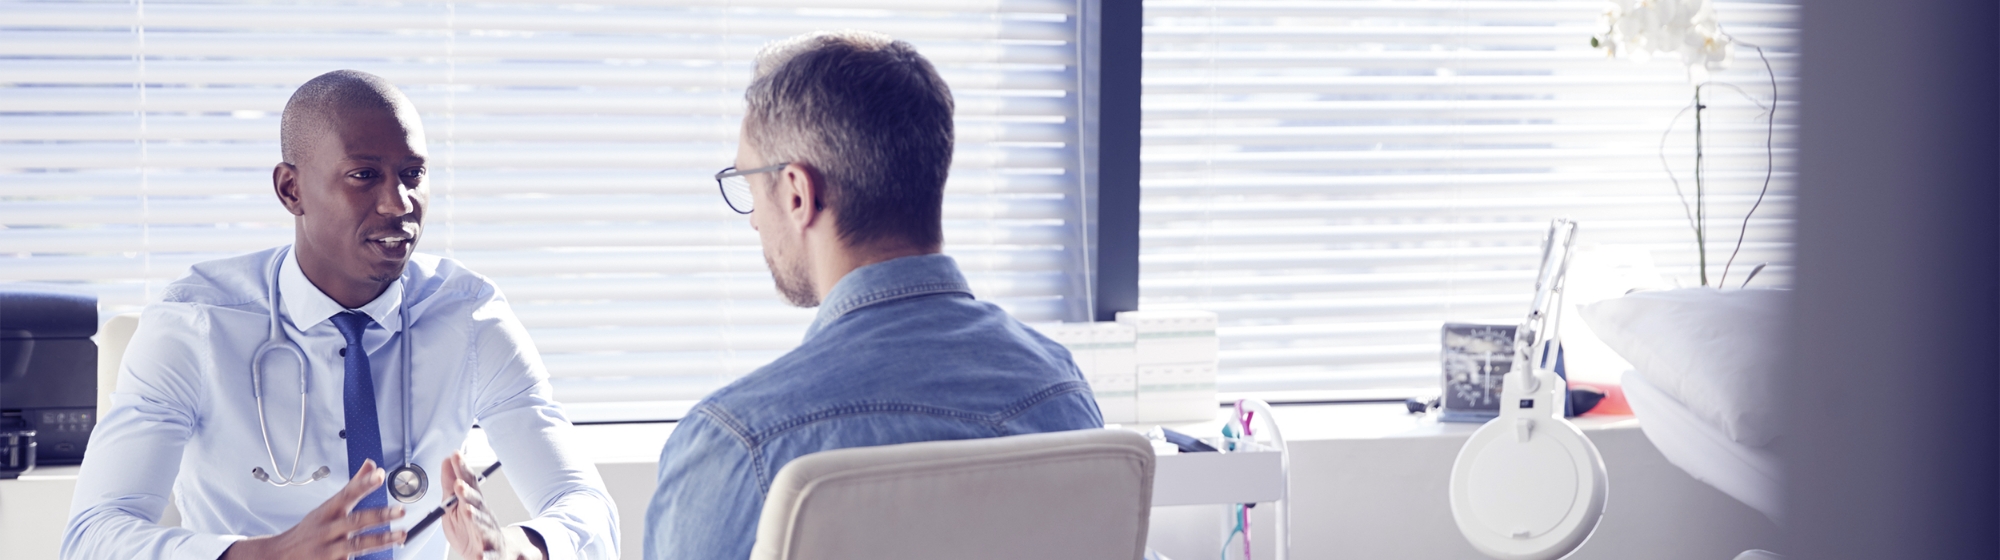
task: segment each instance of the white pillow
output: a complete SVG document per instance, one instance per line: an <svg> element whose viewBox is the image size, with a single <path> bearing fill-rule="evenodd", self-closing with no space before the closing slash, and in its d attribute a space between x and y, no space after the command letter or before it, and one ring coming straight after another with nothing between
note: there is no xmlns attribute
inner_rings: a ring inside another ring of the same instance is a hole
<svg viewBox="0 0 2000 560"><path fill-rule="evenodd" d="M1653 385L1741 444L1759 447L1771 442L1779 428L1772 406L1776 395L1777 358L1782 341L1787 291L1764 289L1715 290L1709 287L1639 292L1582 306L1582 317L1600 339L1628 361Z"/></svg>

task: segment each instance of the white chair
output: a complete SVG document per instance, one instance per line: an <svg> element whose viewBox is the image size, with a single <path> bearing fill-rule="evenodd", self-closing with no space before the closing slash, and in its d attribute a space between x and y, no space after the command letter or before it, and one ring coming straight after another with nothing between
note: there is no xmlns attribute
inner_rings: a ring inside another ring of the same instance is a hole
<svg viewBox="0 0 2000 560"><path fill-rule="evenodd" d="M897 559L1140 559L1145 551L1155 458L1146 438L1132 432L1102 429L833 450L807 455L788 463L775 478L763 509L752 556L753 560Z"/></svg>
<svg viewBox="0 0 2000 560"><path fill-rule="evenodd" d="M98 383L97 400L98 416L100 420L110 407L110 394L116 390L119 369L126 349L129 344L138 325L140 314L135 311L112 316L99 328L96 338L98 349L97 376Z"/></svg>
<svg viewBox="0 0 2000 560"><path fill-rule="evenodd" d="M97 404L98 417L101 421L110 408L110 395L117 390L118 373L126 350L129 345L139 323L141 312L129 312L112 316L101 325L95 337L98 349L97 377L98 381ZM171 494L158 525L165 527L180 527L182 518Z"/></svg>

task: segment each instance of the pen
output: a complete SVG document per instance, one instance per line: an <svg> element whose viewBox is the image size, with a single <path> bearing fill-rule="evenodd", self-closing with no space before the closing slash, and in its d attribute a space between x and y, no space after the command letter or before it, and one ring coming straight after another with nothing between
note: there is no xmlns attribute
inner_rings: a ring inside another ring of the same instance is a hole
<svg viewBox="0 0 2000 560"><path fill-rule="evenodd" d="M447 510L458 502L457 495L453 495L413 526L405 535L406 542L419 534L440 519ZM482 482L501 467L501 463L497 461L479 474L475 482Z"/></svg>

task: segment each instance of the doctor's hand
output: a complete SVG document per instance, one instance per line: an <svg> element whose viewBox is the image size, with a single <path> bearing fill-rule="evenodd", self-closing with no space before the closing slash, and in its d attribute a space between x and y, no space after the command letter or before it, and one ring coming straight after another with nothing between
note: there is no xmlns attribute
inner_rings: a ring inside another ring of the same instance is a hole
<svg viewBox="0 0 2000 560"><path fill-rule="evenodd" d="M457 497L459 501L450 507L443 519L446 538L459 557L469 559L540 560L547 558L546 546L538 533L520 526L502 527L484 505L477 475L466 464L462 454L455 453L444 461L442 483L448 495Z"/></svg>
<svg viewBox="0 0 2000 560"><path fill-rule="evenodd" d="M351 556L387 549L404 542L405 531L395 530L365 535L358 532L384 525L404 515L404 508L397 504L387 508L353 511L360 500L383 484L385 472L369 460L361 468L339 492L310 512L293 527L278 535L252 538L233 543L222 555L221 559L343 560Z"/></svg>

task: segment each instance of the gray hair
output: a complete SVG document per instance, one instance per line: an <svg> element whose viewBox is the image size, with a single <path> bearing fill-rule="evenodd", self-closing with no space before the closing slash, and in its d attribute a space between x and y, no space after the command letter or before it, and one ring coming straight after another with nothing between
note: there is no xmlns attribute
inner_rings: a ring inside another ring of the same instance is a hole
<svg viewBox="0 0 2000 560"><path fill-rule="evenodd" d="M951 162L954 143L953 102L949 89L932 65L909 44L878 33L858 31L814 32L767 45L758 55L755 76L746 92L745 140L768 160L758 165L786 162L809 163L826 186L821 197L835 212L841 240L851 244L884 242L934 248L942 243L941 214L943 190Z"/></svg>

